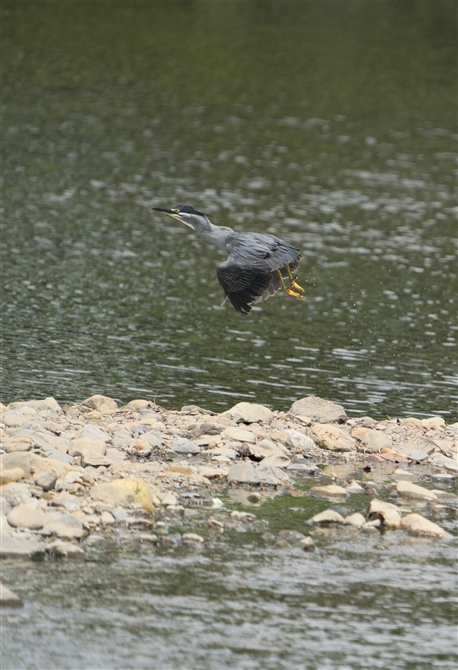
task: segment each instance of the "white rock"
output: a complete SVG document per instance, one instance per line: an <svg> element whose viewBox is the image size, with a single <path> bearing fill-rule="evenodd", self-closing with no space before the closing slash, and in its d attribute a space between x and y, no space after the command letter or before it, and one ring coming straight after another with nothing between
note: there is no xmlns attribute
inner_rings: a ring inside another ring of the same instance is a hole
<svg viewBox="0 0 458 670"><path fill-rule="evenodd" d="M251 484L259 484L260 481L259 476L256 471L252 464L248 462L241 462L234 465L229 468L227 478L228 482L244 483Z"/></svg>
<svg viewBox="0 0 458 670"><path fill-rule="evenodd" d="M441 538L446 537L450 537L452 536L439 526L419 514L414 513L406 515L402 520L401 525L403 530L415 535L428 536Z"/></svg>
<svg viewBox="0 0 458 670"><path fill-rule="evenodd" d="M49 519L45 512L34 507L32 505L20 504L12 509L7 516L7 520L10 525L15 527L24 528L31 530L37 530L42 528L49 520Z"/></svg>
<svg viewBox="0 0 458 670"><path fill-rule="evenodd" d="M253 432L245 430L241 428L235 427L227 427L221 434L221 438L231 440L240 441L238 442L256 443L256 436Z"/></svg>
<svg viewBox="0 0 458 670"><path fill-rule="evenodd" d="M347 494L346 489L338 485L330 484L331 485L318 486L312 487L309 492L312 497L323 498L345 498Z"/></svg>
<svg viewBox="0 0 458 670"><path fill-rule="evenodd" d="M429 490L425 488L412 483L408 481L399 481L396 486L397 493L400 497L412 500L422 500L438 502L437 496Z"/></svg>
<svg viewBox="0 0 458 670"><path fill-rule="evenodd" d="M313 396L308 396L293 403L290 409L290 414L309 417L312 421L321 423L336 422L341 422L346 421L347 416L343 407L332 402Z"/></svg>
<svg viewBox="0 0 458 670"><path fill-rule="evenodd" d="M245 402L240 402L225 412L221 415L229 417L237 422L242 422L247 424L261 422L259 423L270 424L273 419L273 414L270 409L260 404Z"/></svg>
<svg viewBox="0 0 458 670"><path fill-rule="evenodd" d="M308 523L312 525L327 525L332 523L343 524L345 519L337 512L333 510L329 509L317 514L308 520Z"/></svg>
<svg viewBox="0 0 458 670"><path fill-rule="evenodd" d="M371 521L377 519L379 519L383 526L388 529L395 529L400 527L401 523L401 516L400 512L396 506L378 499L373 499L370 504L368 510L368 520Z"/></svg>
<svg viewBox="0 0 458 670"><path fill-rule="evenodd" d="M363 526L366 520L365 520L364 516L360 513L357 512L344 518L344 524L346 525L350 525L355 527L359 527Z"/></svg>
<svg viewBox="0 0 458 670"><path fill-rule="evenodd" d="M293 448L301 452L308 452L316 448L316 445L313 439L305 434L293 429L286 429L285 432L290 436Z"/></svg>
<svg viewBox="0 0 458 670"><path fill-rule="evenodd" d="M23 606L23 604L19 597L4 585L0 583L0 607L17 607Z"/></svg>

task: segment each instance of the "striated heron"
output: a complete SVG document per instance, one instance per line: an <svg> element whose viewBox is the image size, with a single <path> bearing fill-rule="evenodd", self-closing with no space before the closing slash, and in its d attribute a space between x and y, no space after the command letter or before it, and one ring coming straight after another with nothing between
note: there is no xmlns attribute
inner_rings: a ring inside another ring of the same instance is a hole
<svg viewBox="0 0 458 670"><path fill-rule="evenodd" d="M267 299L281 289L291 296L300 298L304 290L296 281L297 277L292 274L298 268L301 258L300 250L277 237L269 234L249 232L236 232L228 227L217 226L211 223L207 215L197 211L190 205L181 205L172 209L152 208L155 212L162 212L167 214L195 230L203 239L228 253L227 260L216 265L217 278L224 291L223 304L228 299L239 314L245 316L250 312L252 304Z"/></svg>

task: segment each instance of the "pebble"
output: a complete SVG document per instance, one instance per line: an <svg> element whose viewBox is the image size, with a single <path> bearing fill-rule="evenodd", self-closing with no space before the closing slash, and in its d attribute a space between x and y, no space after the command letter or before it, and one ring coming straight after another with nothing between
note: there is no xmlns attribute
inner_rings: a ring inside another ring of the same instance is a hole
<svg viewBox="0 0 458 670"><path fill-rule="evenodd" d="M52 556L59 558L64 558L76 560L84 560L85 556L85 552L83 548L71 542L67 542L59 540L47 545L46 551Z"/></svg>
<svg viewBox="0 0 458 670"><path fill-rule="evenodd" d="M316 546L313 540L310 536L307 536L302 539L298 543L300 547L305 551L303 552L310 552L315 551L316 547Z"/></svg>
<svg viewBox="0 0 458 670"><path fill-rule="evenodd" d="M53 489L55 485L57 480L57 476L54 472L48 471L40 471L34 476L34 481L36 485L41 487L45 492L49 491Z"/></svg>
<svg viewBox="0 0 458 670"><path fill-rule="evenodd" d="M101 522L106 525L110 525L115 523L115 517L108 511L103 511L101 515Z"/></svg>
<svg viewBox="0 0 458 670"><path fill-rule="evenodd" d="M431 458L432 462L437 466L442 467L446 469L454 472L458 472L458 463L456 458L451 458L447 457L440 453L435 453Z"/></svg>
<svg viewBox="0 0 458 670"><path fill-rule="evenodd" d="M26 477L25 473L23 469L19 467L14 468L6 469L0 472L0 485L2 486L13 482L17 482Z"/></svg>

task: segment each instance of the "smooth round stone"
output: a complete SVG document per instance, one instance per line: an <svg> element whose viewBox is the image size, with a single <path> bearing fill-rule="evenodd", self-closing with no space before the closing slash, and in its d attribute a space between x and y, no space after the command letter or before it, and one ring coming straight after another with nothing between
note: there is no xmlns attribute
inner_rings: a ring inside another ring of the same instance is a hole
<svg viewBox="0 0 458 670"><path fill-rule="evenodd" d="M111 398L101 395L94 395L81 402L82 406L86 407L103 412L110 412L116 410L118 406L116 402Z"/></svg>
<svg viewBox="0 0 458 670"><path fill-rule="evenodd" d="M312 525L321 525L336 524L344 524L344 519L341 514L333 510L329 509L322 512L309 519L308 523Z"/></svg>
<svg viewBox="0 0 458 670"><path fill-rule="evenodd" d="M293 403L290 409L290 413L294 415L308 417L315 422L324 423L343 422L347 420L347 416L343 407L332 402L313 396L308 396Z"/></svg>
<svg viewBox="0 0 458 670"><path fill-rule="evenodd" d="M251 463L247 462L242 462L236 464L232 466L228 469L227 478L228 482L242 483L253 484L260 484L260 479L254 467Z"/></svg>
<svg viewBox="0 0 458 670"><path fill-rule="evenodd" d="M172 445L172 450L177 453L184 454L190 454L192 455L201 453L201 448L193 442L185 438L176 438Z"/></svg>
<svg viewBox="0 0 458 670"><path fill-rule="evenodd" d="M17 595L5 586L2 584L0 584L0 607L17 607L23 606L23 603Z"/></svg>
<svg viewBox="0 0 458 670"><path fill-rule="evenodd" d="M409 452L406 456L407 459L416 461L420 461L424 460L428 458L428 454L423 451L418 450L414 449Z"/></svg>
<svg viewBox="0 0 458 670"><path fill-rule="evenodd" d="M49 471L40 471L35 475L34 480L35 484L41 487L45 492L49 491L53 489L57 481L57 477L56 473Z"/></svg>
<svg viewBox="0 0 458 670"><path fill-rule="evenodd" d="M7 516L7 520L10 525L15 527L24 528L31 530L38 530L40 529L49 522L49 517L45 512L30 505L20 504L12 509Z"/></svg>

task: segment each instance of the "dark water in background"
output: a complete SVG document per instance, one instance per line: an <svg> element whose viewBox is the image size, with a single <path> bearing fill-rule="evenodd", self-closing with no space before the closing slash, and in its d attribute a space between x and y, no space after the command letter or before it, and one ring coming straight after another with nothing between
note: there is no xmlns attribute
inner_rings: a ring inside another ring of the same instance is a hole
<svg viewBox="0 0 458 670"><path fill-rule="evenodd" d="M247 398L284 410L298 397L313 394L341 402L351 415L440 415L456 421L456 286L454 246L456 239L456 3L442 0L397 2L182 2L43 3L3 2L3 127L4 163L2 400L7 401L52 395L61 400L80 400L96 392L122 400L155 395L158 403L173 409L192 402L216 410ZM305 301L279 295L258 307L244 320L221 302L214 266L222 257L185 227L151 213L150 206L170 206L188 202L209 213L214 222L241 230L270 231L303 248L300 281L308 283Z"/></svg>

